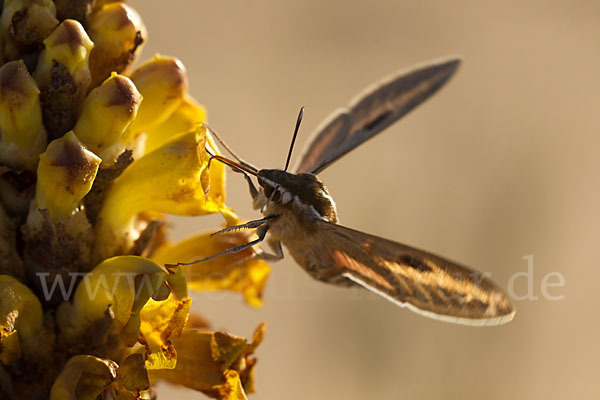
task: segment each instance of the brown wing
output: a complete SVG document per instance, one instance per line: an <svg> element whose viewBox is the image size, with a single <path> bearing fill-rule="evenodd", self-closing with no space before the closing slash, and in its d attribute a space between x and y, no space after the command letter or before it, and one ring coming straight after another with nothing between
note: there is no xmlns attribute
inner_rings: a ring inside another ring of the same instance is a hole
<svg viewBox="0 0 600 400"><path fill-rule="evenodd" d="M400 72L372 86L359 95L351 104L348 109L340 109L335 112L317 128L302 155L296 169L297 172L308 172L316 174L334 161L384 129L402 117L421 103L438 90L453 74L461 61L455 58L439 62L435 62L407 71Z"/></svg>
<svg viewBox="0 0 600 400"><path fill-rule="evenodd" d="M341 274L352 281L378 294L396 304L431 318L460 324L485 326L502 324L508 322L513 318L515 311L508 298L494 283L482 274L435 255L394 242L324 221L319 221L319 232L335 267L330 270L338 272L329 276L334 281Z"/></svg>

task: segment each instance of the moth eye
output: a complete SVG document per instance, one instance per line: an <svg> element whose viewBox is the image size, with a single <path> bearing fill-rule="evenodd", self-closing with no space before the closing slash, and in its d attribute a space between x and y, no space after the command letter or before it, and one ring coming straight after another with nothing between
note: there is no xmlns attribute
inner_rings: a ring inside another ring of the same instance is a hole
<svg viewBox="0 0 600 400"><path fill-rule="evenodd" d="M273 187L272 187L269 185L265 185L263 188L265 196L268 198L270 197L273 191Z"/></svg>
<svg viewBox="0 0 600 400"><path fill-rule="evenodd" d="M281 193L278 189L273 196L273 201L279 201L281 197Z"/></svg>
<svg viewBox="0 0 600 400"><path fill-rule="evenodd" d="M431 272L433 271L431 267L429 267L423 259L417 257L407 256L408 255L400 257L399 262L404 265L420 272Z"/></svg>

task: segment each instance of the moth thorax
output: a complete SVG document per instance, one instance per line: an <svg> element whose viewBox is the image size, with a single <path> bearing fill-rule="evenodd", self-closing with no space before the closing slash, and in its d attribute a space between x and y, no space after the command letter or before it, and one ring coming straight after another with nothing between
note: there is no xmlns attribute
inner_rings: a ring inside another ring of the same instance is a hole
<svg viewBox="0 0 600 400"><path fill-rule="evenodd" d="M331 222L337 222L337 215L334 201L321 181L315 175L306 173L294 174L280 170L272 169L259 171L258 176L259 184L263 187L266 197L279 204L286 206L299 208L310 213L316 213L321 217ZM277 192L273 193L277 188Z"/></svg>

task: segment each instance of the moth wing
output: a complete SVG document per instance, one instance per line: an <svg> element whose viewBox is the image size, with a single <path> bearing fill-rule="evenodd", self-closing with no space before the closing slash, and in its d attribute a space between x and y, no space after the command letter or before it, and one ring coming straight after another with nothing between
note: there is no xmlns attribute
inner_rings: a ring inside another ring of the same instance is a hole
<svg viewBox="0 0 600 400"><path fill-rule="evenodd" d="M405 115L433 94L448 81L458 67L460 60L455 58L432 63L406 71L399 72L366 89L363 93L359 94L347 109L339 109L317 127L304 150L295 170L299 172L308 172L316 174L336 160L390 125Z"/></svg>
<svg viewBox="0 0 600 400"><path fill-rule="evenodd" d="M500 288L482 274L433 254L391 241L325 221L319 221L319 233L332 261L331 269L337 279L341 275L396 304L428 317L448 322L468 325L483 326L503 324L512 320L515 311L508 298Z"/></svg>

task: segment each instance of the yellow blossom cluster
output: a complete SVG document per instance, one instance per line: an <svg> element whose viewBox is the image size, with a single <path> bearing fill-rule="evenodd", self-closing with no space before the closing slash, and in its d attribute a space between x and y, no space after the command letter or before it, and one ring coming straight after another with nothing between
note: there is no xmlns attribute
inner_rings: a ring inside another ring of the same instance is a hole
<svg viewBox="0 0 600 400"><path fill-rule="evenodd" d="M270 267L256 257L252 248L182 269L166 269L162 264L188 261L213 255L251 240L250 234L235 232L214 237L203 233L175 245L166 240L165 214L188 216L222 213L227 225L237 224L238 218L225 203L225 167L220 163L209 163L210 154L220 153L205 125L205 109L189 95L185 68L177 58L159 55L135 66L148 34L138 13L124 2L107 0L3 0L0 18L0 399L150 399L154 382L160 379L184 385L218 399L244 399L253 389L254 352L264 336L265 325L259 325L251 341L225 332L212 332L200 317L190 314L191 299L187 290L230 290L240 292L249 305L259 306Z"/></svg>

